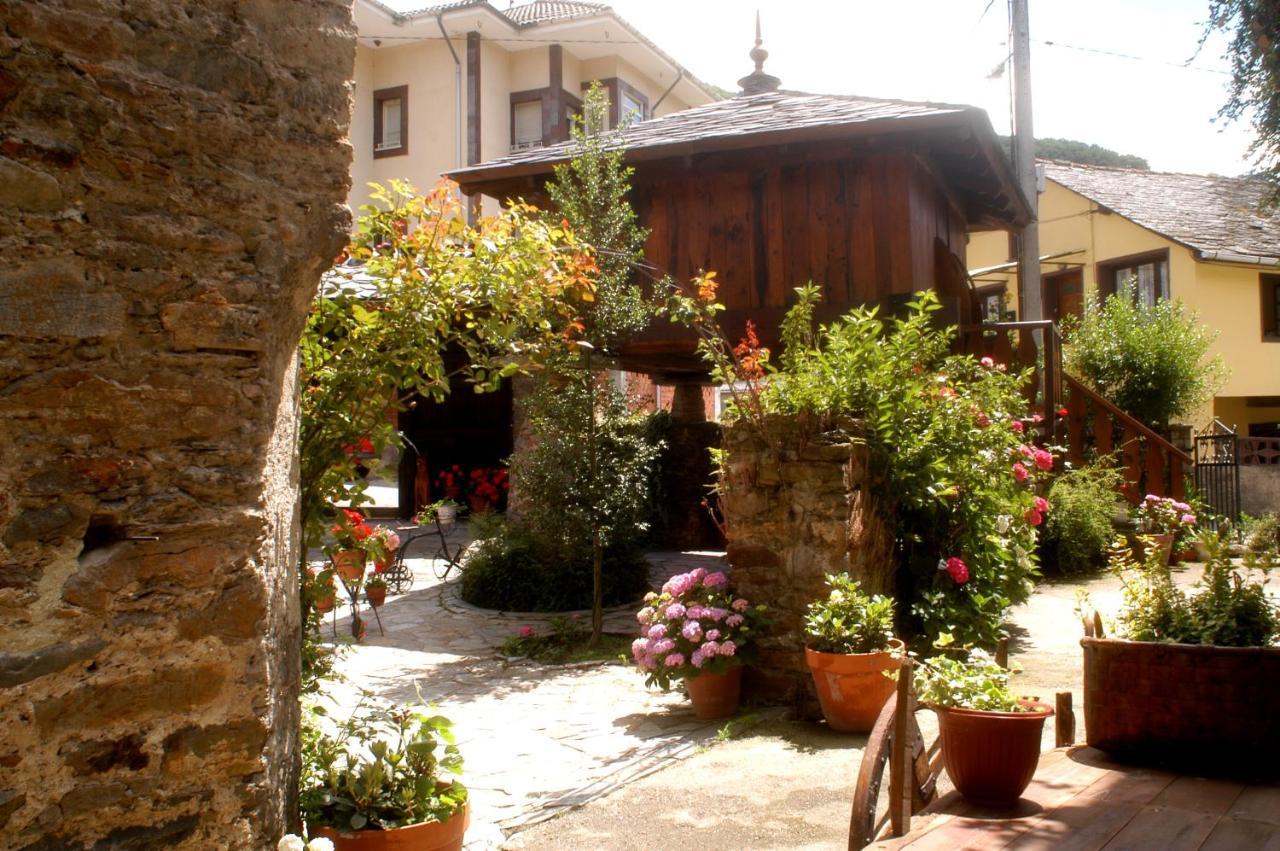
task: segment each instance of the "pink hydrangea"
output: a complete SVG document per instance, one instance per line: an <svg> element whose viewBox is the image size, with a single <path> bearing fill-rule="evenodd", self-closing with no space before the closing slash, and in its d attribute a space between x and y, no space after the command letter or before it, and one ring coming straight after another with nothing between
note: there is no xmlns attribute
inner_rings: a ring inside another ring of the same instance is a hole
<svg viewBox="0 0 1280 851"><path fill-rule="evenodd" d="M719 655L723 657L731 657L735 655L736 651L736 645L732 640L727 640L719 644Z"/></svg>
<svg viewBox="0 0 1280 851"><path fill-rule="evenodd" d="M1043 521L1043 516L1041 512L1034 509L1028 509L1024 514L1024 519L1032 526L1039 526Z"/></svg>
<svg viewBox="0 0 1280 851"><path fill-rule="evenodd" d="M535 632L534 628L528 625L524 625L519 630L520 637L527 638L534 636Z"/></svg>
<svg viewBox="0 0 1280 851"><path fill-rule="evenodd" d="M665 624L655 624L650 626L646 633L649 639L654 640L664 638L666 635L667 628Z"/></svg>
<svg viewBox="0 0 1280 851"><path fill-rule="evenodd" d="M731 608L737 612L744 612L749 606L749 602L741 597L732 601Z"/></svg>
<svg viewBox="0 0 1280 851"><path fill-rule="evenodd" d="M702 645L701 649L705 658L712 658L716 656L720 649L720 645L715 641L711 641L709 640Z"/></svg>
<svg viewBox="0 0 1280 851"><path fill-rule="evenodd" d="M703 587L712 588L725 586L729 583L727 577L723 572L717 571L706 575L703 580Z"/></svg>
<svg viewBox="0 0 1280 851"><path fill-rule="evenodd" d="M703 606L696 605L689 606L685 616L692 620L697 620L706 617L706 610Z"/></svg>
<svg viewBox="0 0 1280 851"><path fill-rule="evenodd" d="M703 568L696 568L687 575L692 578L694 584L701 581L707 574L707 571Z"/></svg>
<svg viewBox="0 0 1280 851"><path fill-rule="evenodd" d="M696 621L691 620L686 622L682 629L682 634L684 638L692 642L700 641L702 637L702 632L700 624Z"/></svg>
<svg viewBox="0 0 1280 851"><path fill-rule="evenodd" d="M721 634L718 629L711 629L706 632L706 636L707 640L712 642L720 640Z"/></svg>
<svg viewBox="0 0 1280 851"><path fill-rule="evenodd" d="M655 615L655 610L649 607L644 607L637 613L636 618L640 624L647 624L651 622Z"/></svg>
<svg viewBox="0 0 1280 851"><path fill-rule="evenodd" d="M719 622L725 619L725 617L730 613L726 609L715 607L704 610L704 616L712 621Z"/></svg>
<svg viewBox="0 0 1280 851"><path fill-rule="evenodd" d="M649 641L645 638L637 638L631 645L632 656L638 663L648 651L649 645Z"/></svg>
<svg viewBox="0 0 1280 851"><path fill-rule="evenodd" d="M968 581L969 577L969 571L967 566L961 558L953 556L947 559L945 567L948 574L955 583L962 584Z"/></svg>
<svg viewBox="0 0 1280 851"><path fill-rule="evenodd" d="M701 668L705 662L705 657L700 647L692 652L690 660L691 664L696 668Z"/></svg>
<svg viewBox="0 0 1280 851"><path fill-rule="evenodd" d="M1191 512L1191 506L1184 502L1175 502L1173 506L1176 510L1185 513Z"/></svg>
<svg viewBox="0 0 1280 851"><path fill-rule="evenodd" d="M673 603L667 606L665 613L665 617L670 620L677 620L686 616L686 607L680 603Z"/></svg>
<svg viewBox="0 0 1280 851"><path fill-rule="evenodd" d="M654 592L650 591L644 595L643 599L645 603L652 603L658 599L658 595Z"/></svg>
<svg viewBox="0 0 1280 851"><path fill-rule="evenodd" d="M683 654L679 653L673 653L668 655L667 655L663 661L664 666L671 668L677 668L683 666L685 662L685 658Z"/></svg>
<svg viewBox="0 0 1280 851"><path fill-rule="evenodd" d="M741 625L744 621L743 615L738 614L729 615L725 622L728 627L735 628Z"/></svg>
<svg viewBox="0 0 1280 851"><path fill-rule="evenodd" d="M657 666L657 657L647 653L639 662L639 666L646 671L653 671Z"/></svg>
<svg viewBox="0 0 1280 851"><path fill-rule="evenodd" d="M1196 522L1196 516L1190 513L1186 513L1181 516L1181 523L1188 525L1194 525Z"/></svg>
<svg viewBox="0 0 1280 851"><path fill-rule="evenodd" d="M1053 465L1053 458L1051 453L1043 449L1036 449L1034 453L1034 461L1037 467L1043 471L1048 471L1052 469Z"/></svg>
<svg viewBox="0 0 1280 851"><path fill-rule="evenodd" d="M675 641L669 638L664 638L650 644L649 652L654 655L661 656L671 653L675 648Z"/></svg>
<svg viewBox="0 0 1280 851"><path fill-rule="evenodd" d="M1047 513L1050 507L1048 501L1044 498L1037 495L1034 499L1034 507L1036 511L1043 513Z"/></svg>
<svg viewBox="0 0 1280 851"><path fill-rule="evenodd" d="M1024 432L1024 426L1022 422L1018 420L1015 420L1011 422L1010 426L1012 430L1020 434Z"/></svg>
<svg viewBox="0 0 1280 851"><path fill-rule="evenodd" d="M1015 462L1012 467L1012 471L1015 478L1018 482L1025 481L1029 475L1027 468L1020 462Z"/></svg>

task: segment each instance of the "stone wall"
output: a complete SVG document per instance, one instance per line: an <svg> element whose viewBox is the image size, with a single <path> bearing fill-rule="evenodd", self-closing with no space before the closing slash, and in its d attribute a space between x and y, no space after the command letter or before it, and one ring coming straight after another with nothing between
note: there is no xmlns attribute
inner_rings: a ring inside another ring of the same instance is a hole
<svg viewBox="0 0 1280 851"><path fill-rule="evenodd" d="M1280 465L1241 465L1239 469L1241 494L1241 510L1253 516L1259 516L1270 513L1280 513Z"/></svg>
<svg viewBox="0 0 1280 851"><path fill-rule="evenodd" d="M767 422L764 434L751 425L736 424L725 428L723 447L727 452L722 485L722 503L728 528L727 556L736 590L753 603L768 604L772 621L761 642L758 663L749 673L747 694L760 700L789 702L808 712L817 708L803 656L803 616L810 602L826 596L824 574L848 571L870 594L893 591L893 539L878 510L867 448L856 440L858 424L849 420L830 432L814 433L804 422L780 417Z"/></svg>
<svg viewBox="0 0 1280 851"><path fill-rule="evenodd" d="M0 407L0 845L6 848L263 848L275 843L289 811L286 790L296 770L297 615L294 348L319 275L346 239L349 148L345 140L354 45L350 3L339 0L0 0Z"/></svg>

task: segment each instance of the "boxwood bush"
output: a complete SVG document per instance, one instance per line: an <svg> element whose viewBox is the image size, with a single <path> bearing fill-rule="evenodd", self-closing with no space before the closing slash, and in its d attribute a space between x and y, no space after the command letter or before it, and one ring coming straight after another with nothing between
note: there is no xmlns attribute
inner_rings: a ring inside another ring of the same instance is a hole
<svg viewBox="0 0 1280 851"><path fill-rule="evenodd" d="M1121 472L1108 464L1096 464L1078 468L1057 477L1049 491L1048 498L1053 509L1048 515L1041 541L1041 563L1044 570L1067 574L1081 573L1105 565L1114 535L1113 519L1117 503L1116 489L1122 482Z"/></svg>

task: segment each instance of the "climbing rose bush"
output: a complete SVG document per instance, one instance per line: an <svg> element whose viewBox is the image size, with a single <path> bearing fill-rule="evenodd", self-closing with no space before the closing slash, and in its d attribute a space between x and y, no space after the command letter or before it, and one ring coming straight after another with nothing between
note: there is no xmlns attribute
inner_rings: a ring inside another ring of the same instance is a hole
<svg viewBox="0 0 1280 851"><path fill-rule="evenodd" d="M666 582L659 593L651 592L644 597L645 606L636 614L642 634L632 643L632 656L639 670L645 673L647 684L670 690L672 680L693 677L703 673L722 673L743 662L743 653L755 632L766 609L763 605L752 606L747 600L734 594L724 573L698 568L691 572L674 576Z"/></svg>

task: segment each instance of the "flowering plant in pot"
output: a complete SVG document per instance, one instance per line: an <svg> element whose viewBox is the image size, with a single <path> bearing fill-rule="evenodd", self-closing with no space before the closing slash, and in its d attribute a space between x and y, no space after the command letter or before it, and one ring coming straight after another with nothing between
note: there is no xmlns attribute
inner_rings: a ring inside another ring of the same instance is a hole
<svg viewBox="0 0 1280 851"><path fill-rule="evenodd" d="M691 572L674 576L663 585L660 593L650 593L645 596L645 606L637 613L642 635L632 643L632 654L638 668L647 675L646 682L669 691L674 680L683 680L697 716L705 719L727 717L736 710L740 689L743 654L766 610L763 605L752 606L747 600L733 595L726 574L698 568Z"/></svg>
<svg viewBox="0 0 1280 851"><path fill-rule="evenodd" d="M321 706L313 706L305 713L302 734L303 765L299 785L299 805L310 836L328 837L338 851L378 851L382 849L405 848L440 851L461 849L469 818L467 789L458 781L444 778L441 773L460 774L462 763L447 717L419 712L410 707L383 707L372 705L366 697L348 718L324 728L326 715Z"/></svg>
<svg viewBox="0 0 1280 851"><path fill-rule="evenodd" d="M982 806L1013 807L1034 776L1038 762L1044 721L1054 713L1052 708L1033 699L1018 698L1009 690L1009 673L982 650L970 650L966 658L940 656L917 663L914 685L920 701L937 713L944 765L957 790L966 798Z"/></svg>
<svg viewBox="0 0 1280 851"><path fill-rule="evenodd" d="M469 505L473 512L498 509L509 487L507 468L501 467L478 467L471 470L468 475L467 485Z"/></svg>
<svg viewBox="0 0 1280 851"><path fill-rule="evenodd" d="M1154 546L1163 554L1167 563L1173 552L1175 541L1182 537L1189 536L1194 530L1197 520L1191 505L1168 497L1160 497L1154 494L1147 494L1142 501L1133 509L1133 517L1139 528L1154 540Z"/></svg>
<svg viewBox="0 0 1280 851"><path fill-rule="evenodd" d="M340 577L346 582L359 582L363 575L365 562L370 558L376 563L386 559L387 555L385 542L382 536L374 534L375 530L367 522L360 512L352 509L340 508L337 517L337 522L330 529L331 542L323 548L334 563Z"/></svg>
<svg viewBox="0 0 1280 851"><path fill-rule="evenodd" d="M444 494L445 499L457 499L462 495L463 473L459 465L455 464L440 471L435 478L435 489Z"/></svg>
<svg viewBox="0 0 1280 851"><path fill-rule="evenodd" d="M382 577L380 573L375 571L369 574L365 581L364 586L366 597L369 603L373 607L380 607L385 603L387 592L387 587L386 582Z"/></svg>
<svg viewBox="0 0 1280 851"><path fill-rule="evenodd" d="M831 728L843 732L865 732L872 728L884 703L894 691L894 681L884 673L901 667L903 643L894 637L895 601L890 597L866 594L846 572L825 577L830 592L826 598L810 604L804 622L806 640L805 657L816 688L824 717Z"/></svg>
<svg viewBox="0 0 1280 851"><path fill-rule="evenodd" d="M381 546L381 553L374 556L375 568L377 572L381 573L390 567L395 555L401 544L401 540L394 530L387 527L373 527L368 539L370 543L370 549Z"/></svg>
<svg viewBox="0 0 1280 851"><path fill-rule="evenodd" d="M421 526L430 525L438 521L442 527L448 528L456 521L458 511L460 507L458 503L451 499L445 498L438 501L421 509L414 519L416 525Z"/></svg>

